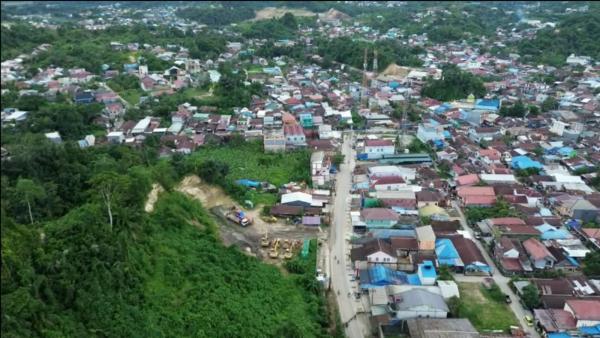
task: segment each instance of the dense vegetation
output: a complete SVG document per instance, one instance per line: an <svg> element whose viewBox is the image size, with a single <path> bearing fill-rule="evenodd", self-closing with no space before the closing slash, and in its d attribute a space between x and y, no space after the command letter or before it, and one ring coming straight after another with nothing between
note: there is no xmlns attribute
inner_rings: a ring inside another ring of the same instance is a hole
<svg viewBox="0 0 600 338"><path fill-rule="evenodd" d="M102 206L94 203L77 208L61 219L32 227L16 224L2 213L2 317L2 333L8 337L27 336L156 336L203 337L228 336L233 337L250 336L295 337L320 335L319 321L322 312L318 307L316 291L305 291L293 280L281 276L276 268L265 265L233 248L224 248L215 237L215 226L209 216L198 204L179 194L169 193L160 199L153 214L149 217L141 213L140 201L126 209L130 216L122 219L112 230L107 227ZM306 297L314 297L314 303L307 302Z"/></svg>
<svg viewBox="0 0 600 338"><path fill-rule="evenodd" d="M438 80L431 78L428 79L422 90L422 95L444 101L450 101L458 99L463 99L472 94L477 98L483 97L486 93L486 90L483 84L483 81L473 74L463 71L455 65L451 64L447 64L442 67L442 78Z"/></svg>
<svg viewBox="0 0 600 338"><path fill-rule="evenodd" d="M325 64L335 61L349 65L359 69L363 69L364 53L365 48L368 49L368 69L372 70L373 51L377 49L378 55L378 66L380 71L384 70L389 64L393 63L406 66L418 66L422 65L422 61L416 56L423 51L419 48L409 48L401 45L396 41L379 41L373 44L365 41L354 40L347 37L332 39L319 39L315 41L318 54L323 57Z"/></svg>
<svg viewBox="0 0 600 338"><path fill-rule="evenodd" d="M506 217L521 217L517 210L511 208L510 204L504 200L500 199L490 208L474 207L467 207L465 210L465 215L469 223L473 224L485 219L489 218Z"/></svg>
<svg viewBox="0 0 600 338"><path fill-rule="evenodd" d="M535 38L531 40L523 40L517 46L524 62L534 62L540 64L546 64L554 66L561 66L565 64L567 57L571 54L589 56L595 59L600 59L600 44L598 44L597 37L600 36L600 8L594 8L587 12L570 15L561 20L555 28L545 28L537 32Z"/></svg>
<svg viewBox="0 0 600 338"><path fill-rule="evenodd" d="M110 48L110 42L133 43L157 45L177 44L189 49L190 56L194 58L213 58L225 50L226 38L212 33L194 34L190 32L185 33L177 29L152 27L140 25L130 26L116 26L110 27L105 30L92 31L70 26L62 26L56 30L36 29L26 25L16 25L9 28L2 28L2 60L13 57L21 53L30 53L34 47L42 43L52 43L52 48L33 57L29 62L31 69L44 68L51 65L69 68L73 67L82 68L94 73L99 73L103 64L109 65L111 69L122 69L124 63L131 63L130 56L135 54L124 51L115 51ZM160 63L148 53L143 54L151 70L160 70L165 69L167 65Z"/></svg>
<svg viewBox="0 0 600 338"><path fill-rule="evenodd" d="M256 21L240 26L240 31L245 38L274 39L288 39L293 38L298 27L298 23L294 15L286 12L281 18L277 19L264 20Z"/></svg>
<svg viewBox="0 0 600 338"><path fill-rule="evenodd" d="M226 25L254 18L256 14L252 8L234 8L229 5L225 4L225 7L219 8L194 8L196 7L188 8L183 8L176 11L177 15L183 18L193 20L211 26L217 26Z"/></svg>

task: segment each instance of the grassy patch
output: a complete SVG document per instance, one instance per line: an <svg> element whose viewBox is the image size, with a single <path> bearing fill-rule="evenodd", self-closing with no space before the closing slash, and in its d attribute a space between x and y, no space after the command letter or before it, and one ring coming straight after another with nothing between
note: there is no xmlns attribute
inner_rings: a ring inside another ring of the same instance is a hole
<svg viewBox="0 0 600 338"><path fill-rule="evenodd" d="M247 71L249 73L247 74L251 74L262 73L263 71L263 67L259 65L253 65L249 67Z"/></svg>
<svg viewBox="0 0 600 338"><path fill-rule="evenodd" d="M121 92L119 92L119 95L130 104L135 105L139 103L140 99L140 97L144 95L144 93L139 89L129 89Z"/></svg>
<svg viewBox="0 0 600 338"><path fill-rule="evenodd" d="M479 283L458 283L460 292L460 317L468 318L476 328L480 331L501 330L508 331L511 325L518 325L518 321L508 306L502 301L496 301L485 291Z"/></svg>
<svg viewBox="0 0 600 338"><path fill-rule="evenodd" d="M204 147L192 154L190 160L193 167L198 168L201 163L211 160L226 163L229 169L226 178L231 180L248 179L259 181L265 181L277 186L293 181L299 181L310 182L309 166L310 152L305 150L283 153L264 153L262 142L243 142L239 144L230 144L222 146L210 146ZM273 205L277 200L276 194L253 191L249 191L250 197L254 204Z"/></svg>
<svg viewBox="0 0 600 338"><path fill-rule="evenodd" d="M192 88L186 88L183 92L184 96L190 99L195 98L199 96L203 95L207 93L207 91L203 89L195 87L190 87Z"/></svg>

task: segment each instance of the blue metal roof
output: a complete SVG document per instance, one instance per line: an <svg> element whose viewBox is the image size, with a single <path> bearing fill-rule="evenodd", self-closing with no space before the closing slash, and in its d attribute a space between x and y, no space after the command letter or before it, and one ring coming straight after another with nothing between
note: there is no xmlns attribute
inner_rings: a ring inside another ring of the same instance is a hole
<svg viewBox="0 0 600 338"><path fill-rule="evenodd" d="M460 261L460 257L458 253L451 240L446 238L436 240L435 250L437 255L438 261L441 265L445 265L454 266Z"/></svg>
<svg viewBox="0 0 600 338"><path fill-rule="evenodd" d="M540 162L532 160L532 159L526 156L517 156L512 158L511 164L513 168L519 169L538 168L542 170L543 166Z"/></svg>

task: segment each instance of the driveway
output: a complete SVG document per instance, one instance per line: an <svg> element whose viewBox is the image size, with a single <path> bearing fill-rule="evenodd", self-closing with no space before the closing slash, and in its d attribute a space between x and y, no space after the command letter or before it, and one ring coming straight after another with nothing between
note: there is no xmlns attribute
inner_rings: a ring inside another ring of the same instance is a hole
<svg viewBox="0 0 600 338"><path fill-rule="evenodd" d="M352 149L352 134L344 134L344 140L342 146L342 152L346 158L336 176L336 188L333 205L332 225L330 229L329 249L331 283L338 306L342 324L346 326L345 332L347 337L356 338L370 336L369 319L368 314L364 313L364 306L354 298L354 293L358 291L357 282L350 282L350 276L353 272L349 255L350 248L348 244L352 231L349 213L351 180L354 167L354 153Z"/></svg>
<svg viewBox="0 0 600 338"><path fill-rule="evenodd" d="M481 244L479 240L474 240L475 244L481 252L487 263L493 270L492 278L504 293L509 295L512 301L509 305L519 322L524 331L530 335L530 337L539 338L540 336L536 330L532 327L529 327L524 318L526 314L532 316L532 312L524 308L519 302L519 298L508 285L510 279L502 275L484 247ZM459 220L464 229L468 231L470 235L474 238L473 229L468 225L460 207L456 201L452 201L452 205L457 211L460 217ZM460 282L481 282L486 277L474 276L454 275L455 279Z"/></svg>

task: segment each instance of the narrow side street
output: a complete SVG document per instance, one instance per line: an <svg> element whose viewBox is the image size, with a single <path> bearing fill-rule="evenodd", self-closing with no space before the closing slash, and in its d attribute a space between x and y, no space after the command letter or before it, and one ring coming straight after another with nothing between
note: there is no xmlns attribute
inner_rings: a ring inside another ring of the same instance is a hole
<svg viewBox="0 0 600 338"><path fill-rule="evenodd" d="M480 251L483 255L488 265L493 269L493 273L492 277L495 283L500 287L501 291L510 297L512 301L509 305L522 327L531 337L537 338L541 337L533 327L529 327L524 318L526 314L532 316L532 312L524 308L519 301L519 298L508 285L510 279L502 275L484 247L478 240L474 239L474 241ZM474 234L473 229L469 226L463 213L460 207L456 201L452 201L452 205L460 216L460 222L463 228L468 231L472 238L474 238ZM458 282L482 282L484 277L476 276L467 276L460 274L455 274L454 277Z"/></svg>

